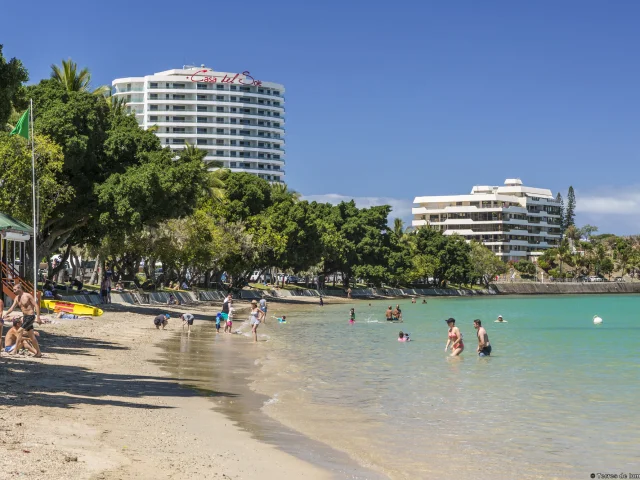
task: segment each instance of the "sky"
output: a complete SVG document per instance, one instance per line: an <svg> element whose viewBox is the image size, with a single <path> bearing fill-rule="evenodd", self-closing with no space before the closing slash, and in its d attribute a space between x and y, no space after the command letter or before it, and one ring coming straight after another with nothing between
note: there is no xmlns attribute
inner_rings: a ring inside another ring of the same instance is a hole
<svg viewBox="0 0 640 480"><path fill-rule="evenodd" d="M28 3L3 2L0 38L5 57L19 57L30 71L30 83L49 76L51 64L69 58L92 71L94 85L109 84L114 78L146 75L188 64L204 64L219 71L236 72L250 71L254 78L286 85L286 182L306 198L327 201L355 198L360 206L389 202L394 208L392 215L409 220L414 196L469 193L473 185L501 185L506 178L521 178L524 184L566 194L570 184L576 189L578 224L597 225L603 233L640 234L640 65L637 54L640 47L640 3L634 0L492 1L456 0L447 2L423 1L264 1L176 3L170 1L110 3L34 0Z"/></svg>

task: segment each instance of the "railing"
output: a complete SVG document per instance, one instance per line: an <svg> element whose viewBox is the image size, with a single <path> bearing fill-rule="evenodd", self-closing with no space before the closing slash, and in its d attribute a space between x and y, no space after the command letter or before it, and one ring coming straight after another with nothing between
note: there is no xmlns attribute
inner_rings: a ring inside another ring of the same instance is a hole
<svg viewBox="0 0 640 480"><path fill-rule="evenodd" d="M3 262L0 262L2 277L2 288L4 293L11 298L16 298L13 289L16 284L22 284L24 293L25 292L33 295L34 289L31 283L20 276L18 271L12 266Z"/></svg>

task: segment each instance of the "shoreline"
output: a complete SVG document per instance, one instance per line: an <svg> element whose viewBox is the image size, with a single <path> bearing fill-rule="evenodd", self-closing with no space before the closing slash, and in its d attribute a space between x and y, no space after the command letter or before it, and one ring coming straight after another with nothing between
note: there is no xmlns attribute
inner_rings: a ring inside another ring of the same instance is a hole
<svg viewBox="0 0 640 480"><path fill-rule="evenodd" d="M323 480L333 478L329 472L256 438L214 408L209 397L233 398L233 393L222 391L203 392L185 387L163 371L158 359L162 354L161 342L181 329L181 321L172 317L168 331L156 330L151 321L153 315L172 308L137 307L125 312L118 308L109 309L103 316L86 320L64 321L38 328L45 359L2 356L0 374L2 397L1 415L6 425L0 433L0 450L5 460L3 472L16 476L23 475L38 479L66 479L70 478L112 480L124 478L239 478L262 479L299 478ZM214 317L202 308L197 308L197 318Z"/></svg>

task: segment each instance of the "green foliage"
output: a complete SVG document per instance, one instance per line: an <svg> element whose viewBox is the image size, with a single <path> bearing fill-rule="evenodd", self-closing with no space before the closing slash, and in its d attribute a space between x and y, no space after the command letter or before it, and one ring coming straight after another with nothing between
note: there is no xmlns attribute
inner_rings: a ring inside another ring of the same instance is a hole
<svg viewBox="0 0 640 480"><path fill-rule="evenodd" d="M506 269L506 265L490 250L481 243L473 241L470 245L471 249L469 256L471 264L471 274L473 279L481 279L488 288L488 286L490 281L498 275L505 273Z"/></svg>
<svg viewBox="0 0 640 480"><path fill-rule="evenodd" d="M575 216L576 200L574 190L572 186L570 186L568 191L567 200L567 204L564 219L564 227L565 229L571 226L575 226Z"/></svg>
<svg viewBox="0 0 640 480"><path fill-rule="evenodd" d="M514 264L515 269L522 274L529 275L535 275L537 270L535 264L528 260L522 259Z"/></svg>
<svg viewBox="0 0 640 480"><path fill-rule="evenodd" d="M20 60L13 58L7 61L2 54L3 45L0 45L0 132L4 127L12 114L12 104L16 103L18 93L21 89L24 82L28 81L28 75L27 71L22 64Z"/></svg>
<svg viewBox="0 0 640 480"><path fill-rule="evenodd" d="M565 212L564 201L562 195L558 191L556 198L556 199L560 204L560 223L559 228L560 226L561 235L564 235L564 232L566 227Z"/></svg>
<svg viewBox="0 0 640 480"><path fill-rule="evenodd" d="M90 92L91 88L91 75L89 71L86 67L78 71L78 65L70 59L61 61L61 66L51 64L51 78L66 90L70 92L89 92L96 95L105 95L111 91L110 87L106 86L101 86Z"/></svg>

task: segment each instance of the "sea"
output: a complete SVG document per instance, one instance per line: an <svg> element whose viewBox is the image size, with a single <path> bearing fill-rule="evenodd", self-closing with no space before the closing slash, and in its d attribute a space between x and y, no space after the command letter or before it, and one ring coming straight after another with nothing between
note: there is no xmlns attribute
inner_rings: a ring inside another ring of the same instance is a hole
<svg viewBox="0 0 640 480"><path fill-rule="evenodd" d="M260 343L249 343L247 325L239 326L239 335L216 335L211 325L202 326L187 339L182 333L167 349L167 369L188 384L197 377L199 388L223 411L258 437L333 471L336 479L585 479L600 475L640 474L640 295L580 296L485 296L418 299L414 305L410 299L318 305L287 306L287 324L277 324L278 304L271 303L267 325L259 327ZM453 359L445 350L448 318L453 316L464 337L465 351ZM493 349L491 357L479 358L473 320L481 318ZM400 303L404 323L386 322L384 312L388 306ZM410 332L410 343L397 341L399 331ZM356 308L356 324L349 325L349 308ZM603 323L595 326L593 316L602 317ZM494 323L500 314L507 322Z"/></svg>

